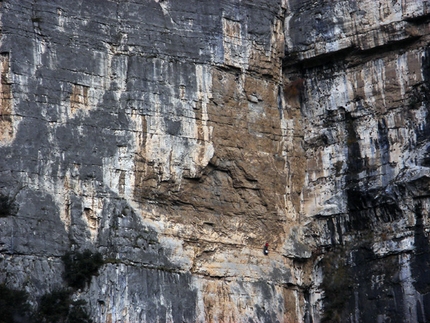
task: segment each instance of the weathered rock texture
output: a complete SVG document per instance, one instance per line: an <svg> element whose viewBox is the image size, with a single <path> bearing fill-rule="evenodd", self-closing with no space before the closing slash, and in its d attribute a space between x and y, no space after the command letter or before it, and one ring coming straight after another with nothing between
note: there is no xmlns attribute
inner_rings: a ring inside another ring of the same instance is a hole
<svg viewBox="0 0 430 323"><path fill-rule="evenodd" d="M0 194L9 201L8 215L0 217L0 283L27 291L35 309L42 294L64 286L62 257L67 251L88 249L102 253L105 263L87 287L74 293L75 299L85 299L94 322L423 322L430 320L429 178L430 156L429 84L430 74L429 24L430 10L426 1L385 1L221 0L214 1L114 0L6 0L1 2L0 89ZM270 244L268 257L261 252L266 241Z"/></svg>
<svg viewBox="0 0 430 323"><path fill-rule="evenodd" d="M426 322L430 320L428 215L429 201L429 165L428 160L429 138L428 112L429 104L429 9L425 1L358 1L320 2L316 3L291 1L287 11L285 72L286 78L297 75L304 81L304 88L300 103L287 105L288 110L301 110L295 114L301 119L294 128L302 137L304 166L288 170L294 174L302 174L301 207L304 234L315 247L313 251L313 278L309 283L309 314L314 321L365 322Z"/></svg>

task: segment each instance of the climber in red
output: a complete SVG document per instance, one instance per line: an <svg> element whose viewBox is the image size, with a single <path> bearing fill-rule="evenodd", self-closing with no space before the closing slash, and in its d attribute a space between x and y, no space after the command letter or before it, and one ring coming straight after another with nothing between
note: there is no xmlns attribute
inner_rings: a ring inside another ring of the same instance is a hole
<svg viewBox="0 0 430 323"><path fill-rule="evenodd" d="M268 251L269 243L268 245L267 241L264 247L264 254L267 255L268 255L269 252Z"/></svg>

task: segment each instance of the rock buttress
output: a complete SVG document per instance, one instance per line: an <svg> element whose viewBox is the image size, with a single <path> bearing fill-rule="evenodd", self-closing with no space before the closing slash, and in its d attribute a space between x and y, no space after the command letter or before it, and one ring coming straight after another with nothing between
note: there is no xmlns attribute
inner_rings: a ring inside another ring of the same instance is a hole
<svg viewBox="0 0 430 323"><path fill-rule="evenodd" d="M426 185L429 171L426 161L428 146L427 123L429 110L428 91L428 9L424 2L359 1L321 2L314 6L307 2L289 1L286 16L286 56L284 60L284 74L291 84L299 78L303 79L304 92L301 97L300 112L290 122L303 124L303 143L306 163L305 178L302 193L302 215L308 223L301 227L303 237L313 249L307 265L313 268L309 285L309 316L313 322L364 322L375 321L428 322L428 283L426 267L428 263L428 237L423 232L428 231L428 189Z"/></svg>
<svg viewBox="0 0 430 323"><path fill-rule="evenodd" d="M102 254L104 263L83 289L70 291L74 298L85 301L88 314L96 322L249 322L282 322L295 313L296 304L285 300L286 286L295 281L288 259L283 256L282 243L292 218L285 189L287 180L285 147L287 139L282 90L282 58L284 54L284 4L280 1L210 1L203 4L197 1L56 1L9 0L1 3L2 33L0 55L1 92L0 185L2 199L15 207L0 218L0 243L1 247L0 278L7 286L28 291L31 306L35 312L44 294L66 287L62 255L87 249ZM270 245L270 256L264 256L262 248L267 241ZM291 294L290 299L301 299Z"/></svg>

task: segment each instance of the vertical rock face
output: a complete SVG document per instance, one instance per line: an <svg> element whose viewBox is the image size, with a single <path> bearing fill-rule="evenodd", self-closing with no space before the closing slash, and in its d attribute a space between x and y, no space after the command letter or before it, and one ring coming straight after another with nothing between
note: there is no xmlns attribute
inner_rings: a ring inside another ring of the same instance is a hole
<svg viewBox="0 0 430 323"><path fill-rule="evenodd" d="M10 0L1 2L0 105L0 283L27 291L34 309L43 294L65 286L62 256L67 252L88 249L102 253L105 262L85 288L73 291L73 298L86 300L88 312L95 322L424 322L430 320L428 214L429 140L428 119L430 64L428 44L429 12L425 1L212 1L123 0L71 1ZM269 255L263 255L264 243L269 242Z"/></svg>
<svg viewBox="0 0 430 323"><path fill-rule="evenodd" d="M285 141L285 119L282 113L282 57L284 50L283 7L280 1L210 1L204 4L197 1L20 1L2 1L1 82L1 195L17 210L1 218L0 232L2 249L1 278L8 286L24 289L29 293L34 306L43 294L64 286L62 255L69 251L91 250L101 252L105 262L89 286L75 292L74 297L86 300L91 317L97 322L283 321L287 312L284 302L284 286L293 281L292 269L279 251L265 258L262 249L267 240L273 248L280 248L287 228Z"/></svg>
<svg viewBox="0 0 430 323"><path fill-rule="evenodd" d="M296 131L303 134L303 158L306 166L290 171L303 174L304 179L301 194L302 213L307 222L304 233L315 247L313 254L313 279L309 286L310 307L308 312L314 321L341 322L424 322L429 320L428 235L428 126L429 91L428 8L425 1L322 1L317 3L289 1L286 16L286 56L284 60L284 80L300 77L304 84L300 104L286 106L291 110L299 110Z"/></svg>

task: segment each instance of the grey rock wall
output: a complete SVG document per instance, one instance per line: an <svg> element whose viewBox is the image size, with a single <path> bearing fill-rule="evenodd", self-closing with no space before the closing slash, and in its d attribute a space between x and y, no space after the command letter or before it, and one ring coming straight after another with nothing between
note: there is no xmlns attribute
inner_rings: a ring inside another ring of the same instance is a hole
<svg viewBox="0 0 430 323"><path fill-rule="evenodd" d="M281 139L278 106L278 87L281 81L281 56L283 52L282 7L280 1L243 2L91 1L19 1L1 1L1 96L0 187L2 198L11 203L13 211L0 218L0 278L7 286L27 291L34 309L44 294L65 286L62 256L67 252L88 249L102 253L105 262L89 285L73 294L74 299L86 300L88 312L95 322L282 321L286 311L283 299L283 284L294 279L282 256L264 257L262 247L272 233L265 223L283 223L282 200L282 182L283 162L275 159L270 153ZM260 181L258 172L266 168L266 160L272 164ZM261 113L269 115L269 121L260 125ZM279 197L266 182L276 183Z"/></svg>
<svg viewBox="0 0 430 323"><path fill-rule="evenodd" d="M1 2L0 90L0 283L29 292L31 306L36 310L43 294L65 287L63 254L88 249L102 254L105 262L86 287L72 290L73 299L87 301L86 309L95 322L425 322L429 320L429 162L429 13L426 1L170 1L164 0L116 1L102 0L80 1L5 0ZM269 242L269 256L263 254L264 243Z"/></svg>
<svg viewBox="0 0 430 323"><path fill-rule="evenodd" d="M426 161L428 146L428 39L428 9L425 1L355 1L335 2L290 2L286 22L286 40L285 75L292 85L295 78L300 77L304 85L299 102L290 103L289 109L299 111L300 126L295 126L295 131L303 135L303 158L306 162L306 167L294 170L302 173L301 207L307 223L303 235L315 244L313 279L309 284L311 304L309 312L314 321L335 322L425 322L429 320L428 267L428 185L429 168Z"/></svg>

